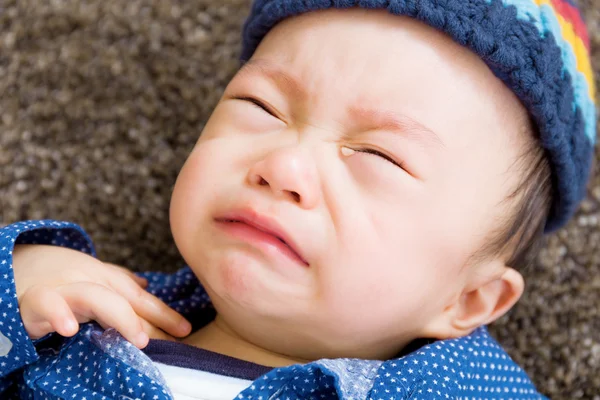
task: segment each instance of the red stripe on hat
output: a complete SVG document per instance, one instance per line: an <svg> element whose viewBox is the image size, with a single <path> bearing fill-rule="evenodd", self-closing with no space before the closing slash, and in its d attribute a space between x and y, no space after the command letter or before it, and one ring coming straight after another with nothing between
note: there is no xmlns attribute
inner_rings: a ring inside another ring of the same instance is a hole
<svg viewBox="0 0 600 400"><path fill-rule="evenodd" d="M576 35L580 37L589 53L590 51L590 41L586 26L582 19L581 15L578 9L564 0L550 0L553 6L557 13L558 13L573 26L574 31Z"/></svg>

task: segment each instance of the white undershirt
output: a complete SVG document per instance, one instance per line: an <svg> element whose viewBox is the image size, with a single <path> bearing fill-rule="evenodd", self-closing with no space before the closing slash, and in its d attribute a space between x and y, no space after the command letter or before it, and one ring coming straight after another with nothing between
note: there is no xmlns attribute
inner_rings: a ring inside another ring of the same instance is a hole
<svg viewBox="0 0 600 400"><path fill-rule="evenodd" d="M252 384L252 381L191 369L173 366L154 362L155 365L164 377L169 388L175 400L232 400L241 392Z"/></svg>

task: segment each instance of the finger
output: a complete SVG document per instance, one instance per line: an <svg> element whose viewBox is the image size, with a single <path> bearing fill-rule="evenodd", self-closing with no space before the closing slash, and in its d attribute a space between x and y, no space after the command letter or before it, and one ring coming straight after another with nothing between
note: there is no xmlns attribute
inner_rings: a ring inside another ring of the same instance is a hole
<svg viewBox="0 0 600 400"><path fill-rule="evenodd" d="M67 337L73 336L79 329L78 323L69 306L62 296L57 291L47 286L37 285L28 289L22 297L20 305L20 310L25 329L33 340L52 332L56 332L61 335Z"/></svg>
<svg viewBox="0 0 600 400"><path fill-rule="evenodd" d="M140 318L140 323L141 321L143 331L147 334L150 339L155 339L172 341L177 342L177 339L161 330L161 329L157 328L142 318ZM106 329L110 327L110 326L103 323L99 323L99 325Z"/></svg>
<svg viewBox="0 0 600 400"><path fill-rule="evenodd" d="M167 333L151 324L147 321L142 318L141 321L143 329L148 335L152 339L156 339L172 341L176 342L177 340L176 338L168 334Z"/></svg>
<svg viewBox="0 0 600 400"><path fill-rule="evenodd" d="M105 261L105 264L125 274L132 279L142 287L145 288L148 286L148 282L146 278L139 276L130 270L124 267L116 265L111 263L106 263Z"/></svg>
<svg viewBox="0 0 600 400"><path fill-rule="evenodd" d="M136 313L153 325L174 336L179 337L187 336L191 331L191 324L181 315L155 296L141 288L130 280L117 278L110 280L111 287L129 301Z"/></svg>
<svg viewBox="0 0 600 400"><path fill-rule="evenodd" d="M99 284L86 282L78 282L71 284L57 287L57 291L61 294L75 315L79 318L94 320L109 327L115 328L118 331L130 342L140 348L146 347L148 340L148 336L143 330L139 317L125 298L107 287Z"/></svg>
<svg viewBox="0 0 600 400"><path fill-rule="evenodd" d="M124 270L125 274L129 276L132 279L140 286L145 289L148 285L148 283L147 279L137 275L133 272L128 270Z"/></svg>
<svg viewBox="0 0 600 400"><path fill-rule="evenodd" d="M148 285L148 281L146 278L139 276L134 273L131 273L132 279L134 279L142 288L146 289Z"/></svg>

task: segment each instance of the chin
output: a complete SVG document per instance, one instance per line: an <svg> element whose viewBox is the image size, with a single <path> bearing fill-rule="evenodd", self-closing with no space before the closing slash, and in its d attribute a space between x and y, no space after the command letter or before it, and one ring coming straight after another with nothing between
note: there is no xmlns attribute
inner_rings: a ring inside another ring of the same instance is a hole
<svg viewBox="0 0 600 400"><path fill-rule="evenodd" d="M275 295L276 285L268 274L268 266L263 265L261 261L249 256L242 251L229 251L224 254L217 253L214 257L209 257L209 261L203 266L210 266L206 271L202 271L199 275L206 279L202 282L208 290L212 290L209 294L214 302L223 301L233 306L255 310L263 310L273 305Z"/></svg>

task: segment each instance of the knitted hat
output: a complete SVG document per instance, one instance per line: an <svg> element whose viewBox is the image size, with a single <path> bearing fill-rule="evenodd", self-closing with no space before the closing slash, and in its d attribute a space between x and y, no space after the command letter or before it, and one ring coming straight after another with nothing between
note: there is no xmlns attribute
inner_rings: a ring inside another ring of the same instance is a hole
<svg viewBox="0 0 600 400"><path fill-rule="evenodd" d="M410 16L446 33L458 43L478 54L496 76L514 92L528 110L539 131L541 145L546 150L552 167L554 192L552 209L545 228L549 232L557 229L568 221L585 195L593 157L596 134L595 91L590 58L589 38L580 14L572 0L255 0L243 31L242 60L248 60L269 30L285 18L315 10L357 7L388 10L392 14Z"/></svg>

